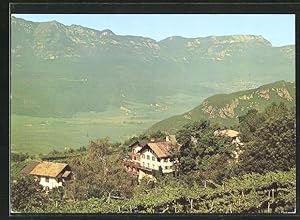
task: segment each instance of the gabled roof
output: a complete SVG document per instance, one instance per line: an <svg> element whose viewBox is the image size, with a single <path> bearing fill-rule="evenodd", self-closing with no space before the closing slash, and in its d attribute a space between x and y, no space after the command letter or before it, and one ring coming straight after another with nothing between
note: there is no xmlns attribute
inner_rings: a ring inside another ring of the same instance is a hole
<svg viewBox="0 0 300 220"><path fill-rule="evenodd" d="M146 140L141 140L133 142L131 145L129 145L130 148L136 145L138 145L142 147L143 147L149 142Z"/></svg>
<svg viewBox="0 0 300 220"><path fill-rule="evenodd" d="M57 177L68 165L69 164L61 163L56 163L43 161L36 166L34 168L29 174L32 175L42 176L53 177Z"/></svg>
<svg viewBox="0 0 300 220"><path fill-rule="evenodd" d="M171 152L171 151L175 146L170 142L164 141L166 142L160 142L148 143L138 152L142 152L146 147L149 147L157 156L159 158L169 157Z"/></svg>
<svg viewBox="0 0 300 220"><path fill-rule="evenodd" d="M41 162L37 161L32 161L26 165L21 171L21 174L27 175Z"/></svg>

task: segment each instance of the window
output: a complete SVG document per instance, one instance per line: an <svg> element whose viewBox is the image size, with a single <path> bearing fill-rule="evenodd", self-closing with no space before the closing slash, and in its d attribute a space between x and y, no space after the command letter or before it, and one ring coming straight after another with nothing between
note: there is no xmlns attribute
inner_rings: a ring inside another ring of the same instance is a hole
<svg viewBox="0 0 300 220"><path fill-rule="evenodd" d="M143 154L142 153L142 158L145 159L145 155Z"/></svg>
<svg viewBox="0 0 300 220"><path fill-rule="evenodd" d="M142 162L142 166L145 166L145 164L146 163Z"/></svg>
<svg viewBox="0 0 300 220"><path fill-rule="evenodd" d="M147 163L147 167L150 167L150 165L151 164Z"/></svg>
<svg viewBox="0 0 300 220"><path fill-rule="evenodd" d="M153 164L152 163L153 169L155 169L155 165Z"/></svg>
<svg viewBox="0 0 300 220"><path fill-rule="evenodd" d="M165 166L166 171L169 167L167 166Z"/></svg>
<svg viewBox="0 0 300 220"><path fill-rule="evenodd" d="M134 155L133 159L136 160L136 157Z"/></svg>
<svg viewBox="0 0 300 220"><path fill-rule="evenodd" d="M147 160L150 160L150 156L148 154L147 156Z"/></svg>
<svg viewBox="0 0 300 220"><path fill-rule="evenodd" d="M152 161L155 161L155 157L153 155L152 157Z"/></svg>
<svg viewBox="0 0 300 220"><path fill-rule="evenodd" d="M45 177L45 182L49 182L49 177Z"/></svg>

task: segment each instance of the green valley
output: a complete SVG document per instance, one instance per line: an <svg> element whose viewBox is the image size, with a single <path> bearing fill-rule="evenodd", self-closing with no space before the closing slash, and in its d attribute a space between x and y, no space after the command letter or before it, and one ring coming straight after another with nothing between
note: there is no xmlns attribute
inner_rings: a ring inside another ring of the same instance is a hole
<svg viewBox="0 0 300 220"><path fill-rule="evenodd" d="M143 133L149 128L166 130L160 121L175 115L179 115L192 109L205 99L215 94L235 92L254 88L278 80L294 81L295 69L295 45L273 47L269 41L261 36L249 35L210 36L206 37L190 38L175 36L159 41L144 37L115 35L111 30L96 30L76 25L68 26L55 21L43 22L32 22L12 16L11 21L11 111L12 115L11 126L11 143L13 151L47 152L56 149L82 146L91 138L99 138L108 136L114 141L123 141L129 137ZM178 117L180 127L188 120Z"/></svg>
<svg viewBox="0 0 300 220"><path fill-rule="evenodd" d="M149 16L150 23L146 22L144 15L83 15L48 15L66 24L59 23L55 20L49 21L49 17L15 14L18 16L44 22L34 22L11 16L10 87L10 182L10 213L47 214L55 213L62 215L67 213L120 214L211 214L224 216L224 214L296 214L296 116L295 45L285 45L296 41L283 38L285 34L290 37L294 27L294 15L203 15ZM73 21L86 20L85 26L97 23L98 30L67 22ZM224 34L228 33L254 33L263 35L244 34L220 36L207 36L211 34ZM160 38L153 34L171 28ZM283 16L289 18L289 22L283 20L281 27L277 24ZM119 33L135 33L143 36L120 35ZM138 21L142 26L134 26L130 21ZM188 27L193 35L188 34L183 27ZM105 26L111 21L118 26ZM150 32L143 32L144 27L149 28ZM194 37L171 36L176 34ZM283 32L283 26L291 26ZM266 26L261 25L266 18Z"/></svg>

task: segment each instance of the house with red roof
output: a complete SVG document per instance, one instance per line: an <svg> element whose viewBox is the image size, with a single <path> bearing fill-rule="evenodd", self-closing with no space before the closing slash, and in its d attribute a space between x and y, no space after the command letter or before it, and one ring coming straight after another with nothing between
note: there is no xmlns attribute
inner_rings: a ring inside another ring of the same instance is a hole
<svg viewBox="0 0 300 220"><path fill-rule="evenodd" d="M149 141L137 141L129 146L131 149L130 155L130 159L124 160L124 164L128 172L142 176L147 175L151 177L155 171L159 171L163 174L173 173L175 170L174 163L177 161L171 158L173 152L178 149L179 146L176 141L175 137L166 136L166 140L153 141L155 140Z"/></svg>

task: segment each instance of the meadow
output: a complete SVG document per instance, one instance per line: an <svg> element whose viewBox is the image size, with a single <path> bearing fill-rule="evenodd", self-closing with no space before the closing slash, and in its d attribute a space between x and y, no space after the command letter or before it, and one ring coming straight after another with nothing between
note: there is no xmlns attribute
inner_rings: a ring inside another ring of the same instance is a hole
<svg viewBox="0 0 300 220"><path fill-rule="evenodd" d="M65 150L69 148L78 148L88 145L89 141L105 137L109 137L112 142L121 142L133 136L138 135L146 131L150 126L159 121L172 115L180 113L185 111L199 101L198 97L181 94L177 94L169 97L159 97L157 102L149 104L126 101L123 101L120 108L112 107L103 112L87 112L77 113L71 117L58 118L56 117L37 117L14 114L11 115L11 152L27 152L31 154L47 153L53 150Z"/></svg>
<svg viewBox="0 0 300 220"><path fill-rule="evenodd" d="M12 152L28 152L32 154L39 153L46 153L53 150L63 150L69 148L78 148L87 145L90 140L108 136L114 141L120 141L140 131L145 125L143 124L136 124L122 123L122 118L120 117L105 118L101 117L94 118L91 113L90 117L55 118L45 118L35 117L16 115L12 115L11 126L11 148Z"/></svg>
<svg viewBox="0 0 300 220"><path fill-rule="evenodd" d="M120 102L120 107L112 106L102 112L80 112L75 114L70 117L44 117L30 116L13 113L11 116L11 136L11 152L27 152L31 154L47 153L53 150L65 150L69 148L78 148L88 145L89 141L105 137L109 137L112 142L121 142L130 138L130 137L139 135L145 132L154 124L162 120L172 116L184 113L195 107L210 95L214 94L218 91L229 92L239 90L245 82L240 82L236 85L232 85L225 88L223 84L213 83L208 87L214 88L207 92L204 85L198 83L196 91L203 87L202 93L194 91L187 92L181 91L169 96L158 96L155 102L151 103L133 102L126 99Z"/></svg>

